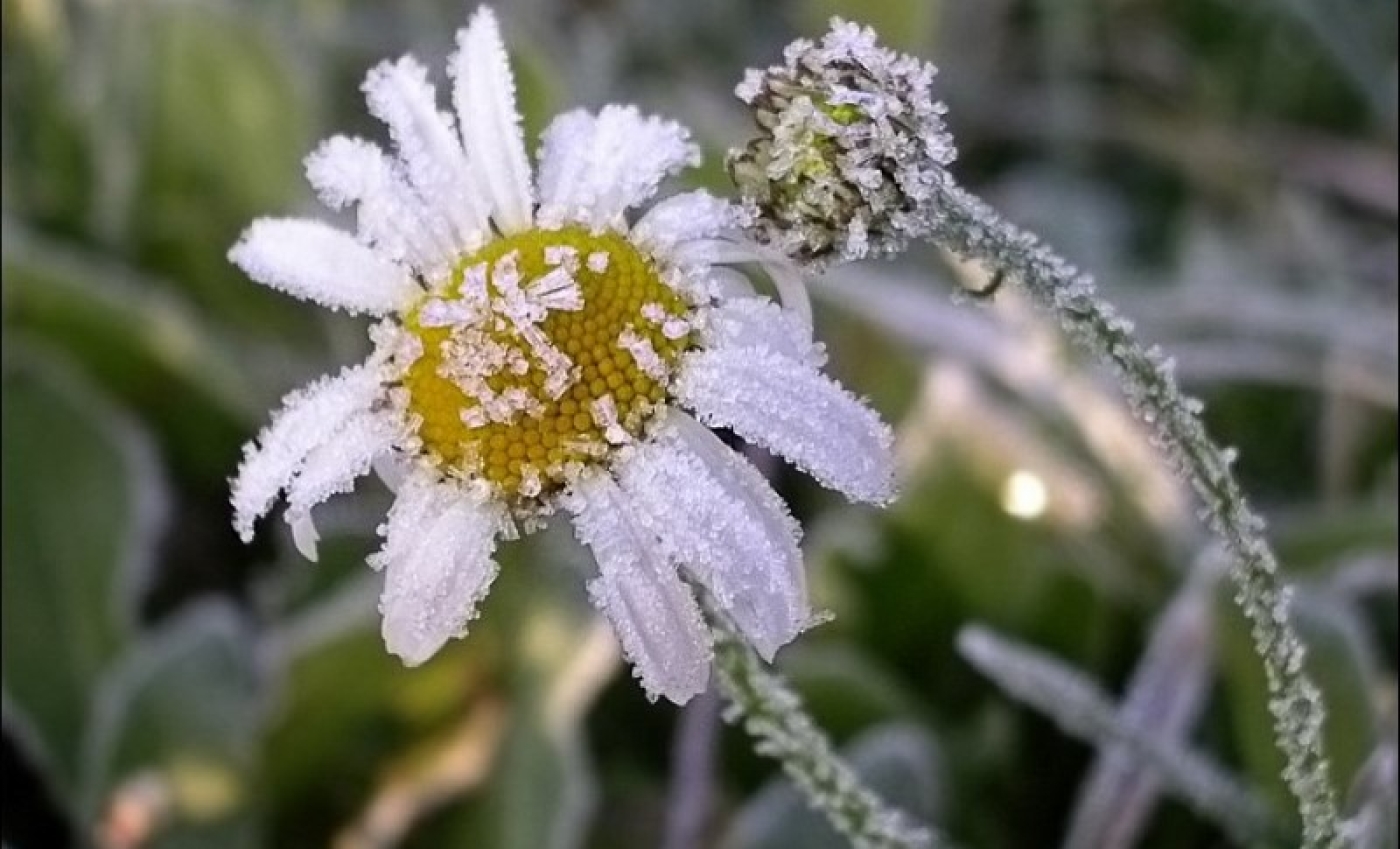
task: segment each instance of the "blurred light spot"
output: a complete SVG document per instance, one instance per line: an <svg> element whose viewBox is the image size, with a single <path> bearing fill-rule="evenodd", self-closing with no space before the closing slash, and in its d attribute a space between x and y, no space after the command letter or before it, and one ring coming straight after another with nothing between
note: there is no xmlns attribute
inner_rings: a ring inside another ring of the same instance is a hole
<svg viewBox="0 0 1400 849"><path fill-rule="evenodd" d="M1001 490L1001 505L1008 514L1019 519L1030 520L1038 518L1044 513L1048 503L1048 494L1045 485L1039 477L1028 471L1018 470L1007 478Z"/></svg>

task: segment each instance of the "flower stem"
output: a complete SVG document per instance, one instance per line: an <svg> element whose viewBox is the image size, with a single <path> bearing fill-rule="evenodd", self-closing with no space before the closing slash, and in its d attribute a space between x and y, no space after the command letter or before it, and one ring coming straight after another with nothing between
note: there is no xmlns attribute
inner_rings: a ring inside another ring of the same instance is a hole
<svg viewBox="0 0 1400 849"><path fill-rule="evenodd" d="M1037 303L1056 317L1072 341L1113 366L1134 413L1153 430L1155 441L1204 502L1202 517L1227 545L1234 561L1230 573L1236 589L1235 600L1249 621L1255 648L1265 669L1276 742L1286 761L1283 778L1298 802L1303 847L1341 847L1337 806L1322 739L1325 712L1321 694L1304 669L1304 647L1288 617L1289 591L1280 578L1277 561L1263 534L1264 521L1251 510L1231 470L1235 452L1216 446L1200 420L1201 402L1182 394L1174 377L1172 361L1155 348L1145 348L1133 337L1132 324L1098 296L1093 281L1029 235L1005 221L983 201L950 182L938 187L931 206L938 211L931 238L962 256L981 261L995 273L1020 283Z"/></svg>
<svg viewBox="0 0 1400 849"><path fill-rule="evenodd" d="M724 717L731 722L743 719L745 729L756 741L756 751L777 760L813 807L825 815L833 827L860 849L931 849L946 845L926 829L910 824L905 816L891 808L862 782L850 766L837 756L826 736L804 711L800 700L775 673L768 672L740 636L719 616L710 617L719 685L731 704Z"/></svg>

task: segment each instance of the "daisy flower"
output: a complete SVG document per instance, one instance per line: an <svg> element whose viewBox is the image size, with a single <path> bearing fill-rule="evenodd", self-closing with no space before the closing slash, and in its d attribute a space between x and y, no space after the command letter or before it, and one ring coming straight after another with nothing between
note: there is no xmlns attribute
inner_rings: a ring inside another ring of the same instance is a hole
<svg viewBox="0 0 1400 849"><path fill-rule="evenodd" d="M534 174L523 141L507 57L493 13L482 8L459 34L449 65L453 113L441 111L424 68L410 56L371 69L363 85L370 112L390 129L392 154L365 140L334 136L307 157L307 176L322 201L332 209L354 208L354 234L314 220L265 218L254 222L228 254L253 280L332 308L376 317L369 359L292 393L246 452L231 488L235 527L245 541L281 494L298 550L314 561L317 538L311 509L374 469L396 494L370 565L385 573L381 607L385 645L409 664L419 664L465 630L496 574L496 542L531 532L562 507L598 563L589 594L611 622L648 695L683 703L707 686L712 646L693 588L701 588L766 660L812 621L796 523L762 475L708 429L718 426L771 450L850 498L881 504L893 495L889 429L862 402L823 374L801 282L779 256L743 237L738 208L701 191L674 195L629 219L628 212L651 201L663 179L700 159L684 128L622 105L562 114L543 133ZM778 303L760 295L736 265L765 266L780 295Z"/></svg>

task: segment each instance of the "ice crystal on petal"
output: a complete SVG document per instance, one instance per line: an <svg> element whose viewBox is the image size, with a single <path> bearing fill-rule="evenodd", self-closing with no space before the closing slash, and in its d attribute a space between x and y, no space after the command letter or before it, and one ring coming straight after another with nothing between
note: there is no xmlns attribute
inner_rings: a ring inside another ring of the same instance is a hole
<svg viewBox="0 0 1400 849"><path fill-rule="evenodd" d="M574 222L597 228L618 226L623 212L651 198L665 177L700 160L698 148L689 141L689 132L676 123L641 114L635 107L607 105L595 115L579 110L557 117L544 132L539 166L540 218L545 227Z"/></svg>
<svg viewBox="0 0 1400 849"><path fill-rule="evenodd" d="M599 577L588 585L594 602L609 618L650 699L661 695L680 705L704 689L709 678L710 651L709 636L694 598L650 533L635 522L632 503L606 474L594 474L581 479L571 494L569 504L578 538L592 550L599 566Z"/></svg>
<svg viewBox="0 0 1400 849"><path fill-rule="evenodd" d="M382 633L388 650L415 666L430 658L448 639L462 635L499 569L491 558L501 523L500 507L452 484L420 481L400 493L387 523L385 547L377 557L386 577L380 607L383 618Z"/></svg>
<svg viewBox="0 0 1400 849"><path fill-rule="evenodd" d="M439 214L424 207L397 167L378 146L366 141L338 136L325 141L305 160L307 178L324 204L336 211L352 204L357 205L357 234L359 239L387 257L408 264L428 279L435 279L445 271L456 254L455 237L450 224Z"/></svg>
<svg viewBox="0 0 1400 849"><path fill-rule="evenodd" d="M420 290L405 269L382 257L339 230L313 220L261 218L253 223L229 252L229 259L255 281L298 297L352 313L386 314L405 306Z"/></svg>
<svg viewBox="0 0 1400 849"><path fill-rule="evenodd" d="M667 253L682 243L697 239L708 239L739 227L743 218L737 207L702 190L676 195L659 202L644 214L632 229L631 237L636 244L656 253Z"/></svg>
<svg viewBox="0 0 1400 849"><path fill-rule="evenodd" d="M355 480L369 472L375 459L388 451L402 439L402 428L393 415L386 412L360 414L348 420L337 432L334 438L321 444L308 453L299 471L288 487L286 521L294 526L301 521L309 522L311 508L336 494L350 491ZM299 543L298 548L310 561L318 560L313 538L309 545Z"/></svg>
<svg viewBox="0 0 1400 849"><path fill-rule="evenodd" d="M486 228L486 210L482 209L473 188L465 157L456 136L451 115L438 110L435 88L427 79L426 69L409 56L394 62L383 63L370 71L363 85L369 111L388 125L408 181L423 201L425 213L451 224L456 238L455 248L468 250L481 242Z"/></svg>
<svg viewBox="0 0 1400 849"><path fill-rule="evenodd" d="M490 215L503 233L510 234L527 229L532 223L533 194L529 166L515 103L515 90L506 52L495 15L488 7L481 7L473 17L468 27L457 35L458 50L449 61L449 73L454 79L453 100L461 126L461 137L472 166L471 173L482 196L490 199Z"/></svg>
<svg viewBox="0 0 1400 849"><path fill-rule="evenodd" d="M698 453L672 427L667 427L618 466L618 479L644 526L661 541L666 550L707 588L762 655L770 660L777 649L794 637L810 618L797 529L765 482L755 473L748 474L714 450Z"/></svg>
<svg viewBox="0 0 1400 849"><path fill-rule="evenodd" d="M845 389L809 365L768 348L739 346L694 352L683 357L676 388L677 397L707 424L730 428L744 438L780 454L824 484L860 501L882 504L894 498L891 431L872 410Z"/></svg>
<svg viewBox="0 0 1400 849"><path fill-rule="evenodd" d="M281 409L253 442L244 447L244 459L231 486L235 528L245 542L251 541L253 523L268 511L281 490L286 487L311 452L333 438L350 417L370 407L379 389L377 376L369 366L345 368L338 376L324 378L284 397Z"/></svg>

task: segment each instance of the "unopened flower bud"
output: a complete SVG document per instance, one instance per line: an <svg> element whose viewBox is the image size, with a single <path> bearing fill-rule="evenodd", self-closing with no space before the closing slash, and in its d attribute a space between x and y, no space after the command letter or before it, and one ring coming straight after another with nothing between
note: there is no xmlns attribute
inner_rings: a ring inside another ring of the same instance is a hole
<svg viewBox="0 0 1400 849"><path fill-rule="evenodd" d="M909 240L926 234L933 214L929 204L933 187L948 179L946 168L956 153L942 119L945 107L931 96L934 66L877 45L874 30L837 19L819 43L799 39L785 48L785 65L749 71L735 94L752 108L760 134L743 148L731 150L727 164L747 207L755 237L804 264L822 265L899 252Z"/></svg>

